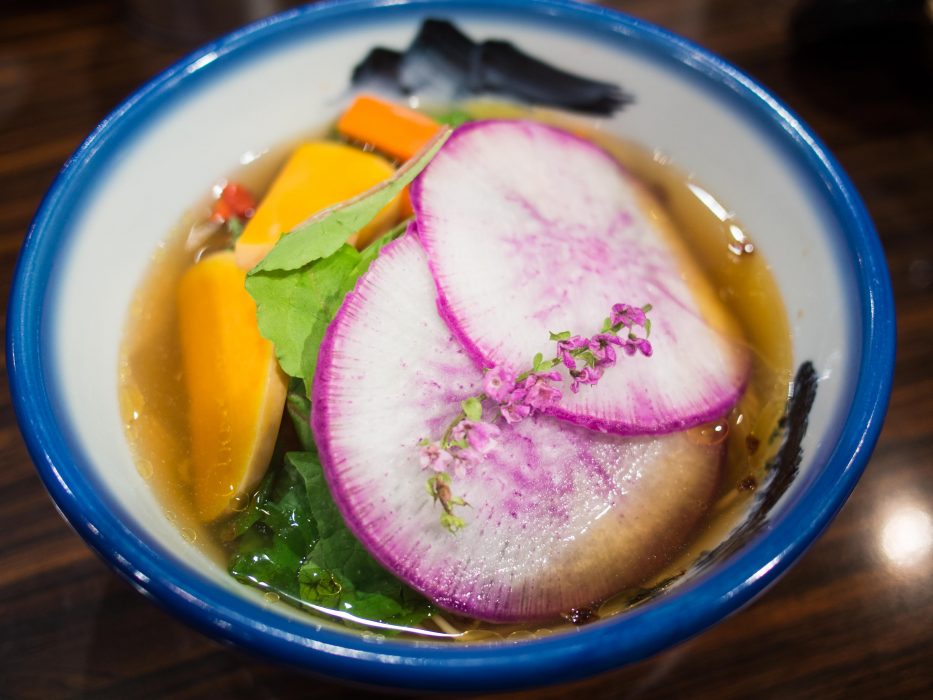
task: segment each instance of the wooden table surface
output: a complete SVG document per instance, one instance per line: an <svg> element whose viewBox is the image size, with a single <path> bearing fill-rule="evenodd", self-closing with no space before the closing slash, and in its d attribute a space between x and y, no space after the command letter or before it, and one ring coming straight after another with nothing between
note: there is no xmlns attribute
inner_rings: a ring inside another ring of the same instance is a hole
<svg viewBox="0 0 933 700"><path fill-rule="evenodd" d="M790 31L794 1L742 2L735 0L644 0L615 3L619 8L673 30L724 56L774 91L820 134L854 180L876 222L890 264L898 312L898 363L887 423L866 473L837 519L790 573L753 604L702 635L630 668L574 685L532 692L514 697L735 698L933 697L933 302L933 48L928 21L907 19L912 2L902 2L902 24L886 33L883 19L868 17L869 33L853 29L836 44L827 43L861 18L857 10L824 23L816 13ZM358 696L358 692L282 669L223 647L186 627L137 594L95 557L61 520L38 480L17 429L4 373L0 395L0 698L283 698ZM157 43L126 23L120 3L95 0L68 2L7 0L0 15L0 291L6 301L18 250L31 217L64 160L95 124L133 89L192 47Z"/></svg>

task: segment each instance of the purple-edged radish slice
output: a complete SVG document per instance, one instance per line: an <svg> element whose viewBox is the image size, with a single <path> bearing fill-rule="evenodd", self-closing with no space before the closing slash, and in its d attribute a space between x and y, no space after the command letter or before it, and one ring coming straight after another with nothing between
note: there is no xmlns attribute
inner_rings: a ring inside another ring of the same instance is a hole
<svg viewBox="0 0 933 700"><path fill-rule="evenodd" d="M659 207L610 155L587 141L553 127L526 121L487 121L460 126L412 187L412 201L438 293L438 307L451 329L474 359L486 367L505 365L521 372L537 352L554 356L546 331L595 334L614 303L651 304L653 357L626 357L594 387L585 387L549 412L572 422L621 434L659 434L695 425L723 416L741 396L748 370L747 354L735 325L688 254Z"/></svg>
<svg viewBox="0 0 933 700"><path fill-rule="evenodd" d="M574 608L590 605L628 586L638 584L660 568L690 537L713 499L721 473L722 446L697 445L684 433L648 438L629 438L596 432L542 415L503 429L499 444L482 465L454 481L454 487L473 507L457 509L468 525L453 536L439 524L440 509L426 493L427 472L420 469L418 443L422 437L438 436L459 408L459 401L479 392L480 372L436 313L434 288L423 249L410 234L386 248L346 300L323 341L313 391L313 429L331 491L350 529L386 568L444 608L491 621L549 620Z"/></svg>

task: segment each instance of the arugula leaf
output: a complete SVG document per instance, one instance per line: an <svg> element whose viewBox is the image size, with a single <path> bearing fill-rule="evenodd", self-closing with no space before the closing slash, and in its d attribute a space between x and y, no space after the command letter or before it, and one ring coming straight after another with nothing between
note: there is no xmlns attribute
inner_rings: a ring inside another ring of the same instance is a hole
<svg viewBox="0 0 933 700"><path fill-rule="evenodd" d="M304 380L306 395L310 395L311 384L316 368L318 352L326 330L342 304L345 297L385 245L405 232L409 222L405 221L362 251L345 244L329 255L298 269L290 270L254 271L247 276L246 289L256 302L258 324L261 335L273 343L278 361L287 375Z"/></svg>
<svg viewBox="0 0 933 700"><path fill-rule="evenodd" d="M351 246L343 245L337 251L307 267L298 270L265 272L247 277L246 288L257 304L257 317L260 333L274 344L278 361L286 374L304 379L308 391L316 362L317 349L326 329L343 300L350 274L357 266L360 256Z"/></svg>
<svg viewBox="0 0 933 700"><path fill-rule="evenodd" d="M391 178L356 198L322 211L280 239L275 246L248 274L252 276L260 272L298 269L316 260L329 256L339 249L352 234L358 231L371 221L378 213L388 203L421 172L447 140L452 132L449 128L443 128L421 154L401 167Z"/></svg>

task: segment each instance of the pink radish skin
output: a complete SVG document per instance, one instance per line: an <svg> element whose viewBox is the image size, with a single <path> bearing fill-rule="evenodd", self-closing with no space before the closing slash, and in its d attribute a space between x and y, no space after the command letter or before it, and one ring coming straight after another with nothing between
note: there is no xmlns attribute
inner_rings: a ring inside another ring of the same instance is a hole
<svg viewBox="0 0 933 700"><path fill-rule="evenodd" d="M497 449L474 471L454 481L454 489L473 506L458 510L468 525L454 536L439 525L440 506L431 502L424 486L429 473L419 468L418 443L421 438L439 436L458 409L459 401L480 391L481 373L436 313L433 283L422 248L411 234L386 247L346 300L323 340L313 390L312 427L329 485L347 525L382 565L443 608L489 621L548 621L572 609L591 605L626 587L637 585L662 567L693 533L717 491L722 461L722 446L696 445L686 433L653 438L627 438L599 433L542 415L509 427L499 420L502 433Z"/></svg>
<svg viewBox="0 0 933 700"><path fill-rule="evenodd" d="M553 415L595 429L626 435L660 434L697 425L725 415L741 396L749 369L748 356L737 329L682 246L664 214L609 154L587 141L553 127L526 121L483 121L460 126L412 187L412 202L436 287L440 314L474 360L483 367L504 365L521 372L537 352L554 355L546 331L595 334L614 303L651 304L653 356L624 358L594 387L584 387L549 412Z"/></svg>

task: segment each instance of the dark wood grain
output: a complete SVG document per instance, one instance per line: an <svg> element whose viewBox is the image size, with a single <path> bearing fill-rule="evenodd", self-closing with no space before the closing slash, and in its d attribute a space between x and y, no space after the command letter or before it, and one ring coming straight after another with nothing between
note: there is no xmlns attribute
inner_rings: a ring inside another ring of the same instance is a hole
<svg viewBox="0 0 933 700"><path fill-rule="evenodd" d="M933 697L933 552L917 537L915 554L898 562L882 546L900 514L933 514L933 86L933 57L928 26L898 26L891 37L853 36L804 48L793 42L789 19L798 3L784 0L763 3L734 0L634 0L614 5L678 32L725 56L775 92L820 134L853 178L875 220L890 263L898 309L898 364L889 416L868 470L838 518L795 568L752 605L698 637L642 663L590 681L513 697L664 698L878 698ZM59 518L35 474L16 427L4 373L0 381L0 698L272 698L356 696L359 692L275 667L223 647L187 628L138 595L97 560ZM31 216L62 163L96 123L134 88L192 47L160 45L130 28L117 1L54 2L6 2L0 17L0 291L6 301L17 253Z"/></svg>

